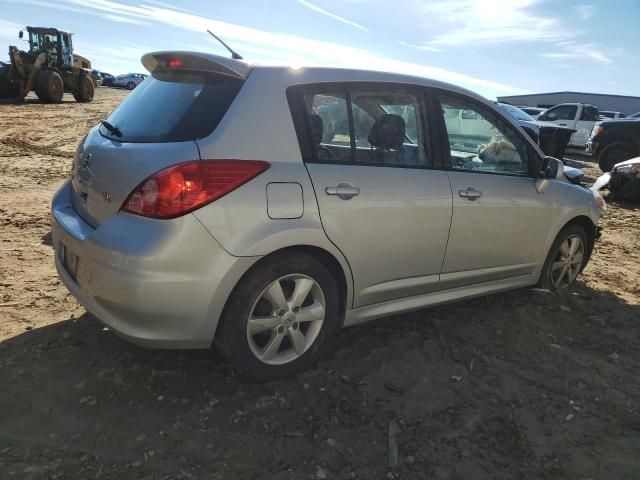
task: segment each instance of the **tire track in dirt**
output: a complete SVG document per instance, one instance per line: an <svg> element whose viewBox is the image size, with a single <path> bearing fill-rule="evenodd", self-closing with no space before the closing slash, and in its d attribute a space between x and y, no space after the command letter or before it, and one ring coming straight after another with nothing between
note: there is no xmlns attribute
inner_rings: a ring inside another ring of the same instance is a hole
<svg viewBox="0 0 640 480"><path fill-rule="evenodd" d="M16 150L15 154L21 154L28 155L33 153L57 157L73 158L73 154L48 145L37 144L14 136L8 138L0 139L0 143Z"/></svg>

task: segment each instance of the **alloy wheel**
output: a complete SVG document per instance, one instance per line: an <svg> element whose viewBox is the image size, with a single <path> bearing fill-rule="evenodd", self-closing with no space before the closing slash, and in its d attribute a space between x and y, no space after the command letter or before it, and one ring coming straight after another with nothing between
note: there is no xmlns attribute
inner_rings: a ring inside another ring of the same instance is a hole
<svg viewBox="0 0 640 480"><path fill-rule="evenodd" d="M584 243L581 237L577 235L571 235L559 247L556 257L551 266L551 277L553 285L557 288L566 288L575 280L580 271L584 259L585 249Z"/></svg>
<svg viewBox="0 0 640 480"><path fill-rule="evenodd" d="M252 307L247 322L247 339L252 353L261 362L272 365L281 365L294 361L305 353L317 339L324 323L326 306L324 294L318 282L304 274L289 274L274 281L263 290Z"/></svg>

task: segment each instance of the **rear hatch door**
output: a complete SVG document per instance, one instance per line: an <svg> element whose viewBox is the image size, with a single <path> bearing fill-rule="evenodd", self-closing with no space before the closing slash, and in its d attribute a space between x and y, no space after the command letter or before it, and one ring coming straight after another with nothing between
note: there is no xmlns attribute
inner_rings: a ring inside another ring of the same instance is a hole
<svg viewBox="0 0 640 480"><path fill-rule="evenodd" d="M96 127L89 135L79 150L73 165L72 180L72 204L80 216L93 227L97 227L116 214L128 196L142 181L163 168L186 161L199 160L199 154L195 141L163 143L124 143L111 140L102 136Z"/></svg>
<svg viewBox="0 0 640 480"><path fill-rule="evenodd" d="M162 169L175 164L201 159L196 140L207 137L214 131L242 86L245 79L213 71L193 70L181 62L181 68L172 69L158 68L132 92L125 99L106 119L112 128L102 125L93 128L82 143L75 157L72 171L73 203L75 209L85 221L96 228L117 213L129 194L145 179Z"/></svg>

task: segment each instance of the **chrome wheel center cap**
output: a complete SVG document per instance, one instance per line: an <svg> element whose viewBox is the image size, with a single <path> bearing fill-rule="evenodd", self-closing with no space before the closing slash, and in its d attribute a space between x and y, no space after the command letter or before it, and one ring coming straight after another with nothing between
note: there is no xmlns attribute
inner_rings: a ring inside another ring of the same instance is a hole
<svg viewBox="0 0 640 480"><path fill-rule="evenodd" d="M290 326L291 325L295 322L295 316L293 313L289 312L282 317L282 321L284 325Z"/></svg>

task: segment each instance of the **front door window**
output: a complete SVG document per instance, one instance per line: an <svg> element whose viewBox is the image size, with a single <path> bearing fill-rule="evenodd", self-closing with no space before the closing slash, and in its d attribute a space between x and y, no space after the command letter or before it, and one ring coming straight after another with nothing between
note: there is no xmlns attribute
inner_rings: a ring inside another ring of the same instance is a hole
<svg viewBox="0 0 640 480"><path fill-rule="evenodd" d="M528 176L530 172L528 148L525 142L517 135L512 127L494 113L479 104L455 97L442 95L440 102L448 137L451 156L451 168L458 170L463 170L497 174L517 175Z"/></svg>

